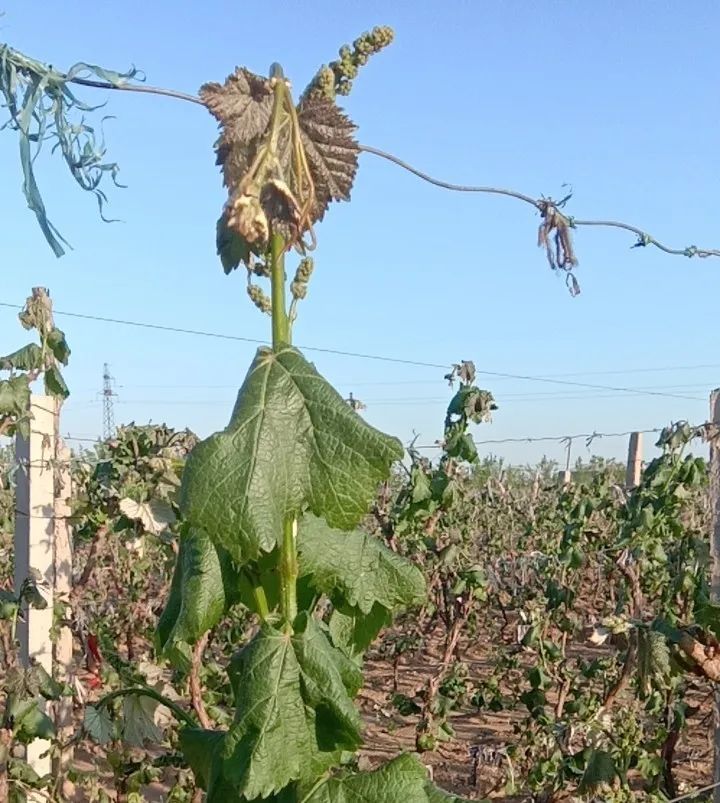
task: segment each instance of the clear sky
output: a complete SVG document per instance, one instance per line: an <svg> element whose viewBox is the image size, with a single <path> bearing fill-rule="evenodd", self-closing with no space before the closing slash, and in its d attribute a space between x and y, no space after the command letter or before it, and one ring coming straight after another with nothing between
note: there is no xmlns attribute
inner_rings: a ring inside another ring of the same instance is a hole
<svg viewBox="0 0 720 803"><path fill-rule="evenodd" d="M533 196L564 194L563 183L573 187L570 215L632 222L674 246L720 247L718 105L720 7L714 2L426 2L169 2L48 2L4 1L0 40L62 69L80 60L120 70L136 63L151 84L195 92L205 80L222 80L239 64L262 73L279 60L299 91L341 45L377 23L394 26L397 41L363 70L344 106L359 126L359 141L385 149L445 180L515 188ZM470 358L484 371L641 389L638 394L480 375L501 406L493 422L476 433L479 440L652 428L676 419L705 420L709 390L720 384L718 317L720 259L690 260L648 248L631 250L632 234L584 228L575 237L582 294L573 300L536 245L537 216L530 207L509 199L441 191L370 155L363 154L351 204L334 205L319 228L315 275L295 329L296 343L444 365ZM225 195L214 159L215 122L202 108L170 99L90 90L78 92L88 102L106 101L108 157L120 163L125 190L110 189L110 214L125 222L108 226L98 219L94 199L78 189L58 160L43 154L36 167L49 216L74 247L63 259L53 257L23 199L15 133L0 132L3 302L21 304L33 285L49 286L57 309L261 339L269 336L269 322L247 302L241 273L225 277L215 254L214 229ZM62 430L91 437L101 432L100 384L104 361L117 379L116 418L188 426L203 435L224 426L255 347L251 344L57 317L74 350L67 376L72 392ZM369 421L407 441L415 431L426 444L439 437L449 392L440 369L306 352L339 390L366 401ZM562 456L561 444L484 446L514 462ZM7 352L26 341L12 310L0 307L0 350ZM623 438L594 442L598 454L622 455Z"/></svg>

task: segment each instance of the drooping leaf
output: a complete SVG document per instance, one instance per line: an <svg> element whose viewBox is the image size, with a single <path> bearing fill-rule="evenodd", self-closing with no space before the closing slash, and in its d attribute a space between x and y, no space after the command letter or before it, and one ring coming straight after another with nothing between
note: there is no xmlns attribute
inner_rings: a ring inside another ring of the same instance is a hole
<svg viewBox="0 0 720 803"><path fill-rule="evenodd" d="M364 653L383 628L389 626L392 620L391 611L376 602L369 613L365 614L358 609L347 606L341 608L335 607L328 622L329 632L334 645L352 659L357 659Z"/></svg>
<svg viewBox="0 0 720 803"><path fill-rule="evenodd" d="M123 741L132 746L142 747L146 742L157 743L162 739L162 732L155 722L155 712L158 706L157 701L144 695L136 694L128 694L123 699L123 722L122 737Z"/></svg>
<svg viewBox="0 0 720 803"><path fill-rule="evenodd" d="M13 593L7 590L0 590L0 620L6 620L13 619L17 614L20 604L20 603Z"/></svg>
<svg viewBox="0 0 720 803"><path fill-rule="evenodd" d="M6 356L0 358L0 368L4 370L14 369L24 371L33 371L40 370L43 366L43 355L41 347L34 343L31 343Z"/></svg>
<svg viewBox="0 0 720 803"><path fill-rule="evenodd" d="M246 263L249 259L252 251L250 244L236 231L228 227L226 214L224 213L218 218L216 236L216 248L226 275L230 273L242 263Z"/></svg>
<svg viewBox="0 0 720 803"><path fill-rule="evenodd" d="M61 696L63 692L63 686L54 679L40 663L33 661L25 673L25 685L28 691L34 695L39 695L43 697L47 700L58 700Z"/></svg>
<svg viewBox="0 0 720 803"><path fill-rule="evenodd" d="M0 381L0 416L19 416L26 415L29 409L30 401L30 390L27 375L16 375L7 380Z"/></svg>
<svg viewBox="0 0 720 803"><path fill-rule="evenodd" d="M189 646L193 644L218 623L228 606L223 575L223 564L218 550L204 531L187 527L181 536L179 552L168 601L158 623L157 632L157 642L160 653L167 657L178 667L187 668L190 653ZM230 562L225 552L225 563Z"/></svg>
<svg viewBox="0 0 720 803"><path fill-rule="evenodd" d="M354 137L356 126L330 99L317 94L301 99L297 112L303 145L315 186L315 201L312 220L321 220L331 201L349 200L352 187L357 170L359 149Z"/></svg>
<svg viewBox="0 0 720 803"><path fill-rule="evenodd" d="M25 744L37 738L46 739L52 738L55 734L55 730L53 722L50 718L42 709L39 700L35 698L19 697L14 696L8 699L7 710L8 717L13 724L14 737L20 742Z"/></svg>
<svg viewBox="0 0 720 803"><path fill-rule="evenodd" d="M79 100L70 88L69 79L76 77L94 77L117 86L142 77L135 68L123 73L84 63L77 64L64 74L3 44L0 48L0 93L9 117L6 126L18 132L21 164L23 172L23 190L29 208L34 212L45 237L57 257L62 256L67 243L48 218L34 172L34 163L39 151L48 139L54 142L53 151L59 151L73 177L80 187L95 196L104 221L103 209L107 199L99 184L107 174L117 187L117 181L118 165L105 161L106 150L101 124L98 131L86 122L85 115L98 109ZM81 117L73 119L72 112L81 112Z"/></svg>
<svg viewBox="0 0 720 803"><path fill-rule="evenodd" d="M468 800L447 792L437 787L429 781L425 784L425 791L428 803L472 803ZM480 801L477 803L490 803L490 801L486 800L484 801Z"/></svg>
<svg viewBox="0 0 720 803"><path fill-rule="evenodd" d="M650 693L650 684L654 680L663 686L671 671L670 658L670 650L665 635L658 630L652 629L648 630L640 628L636 630L638 654L638 679L642 690L646 693Z"/></svg>
<svg viewBox="0 0 720 803"><path fill-rule="evenodd" d="M611 754L606 751L587 748L586 752L585 762L585 769L579 787L579 791L592 791L604 785L612 782L616 775L617 771L614 760Z"/></svg>
<svg viewBox="0 0 720 803"><path fill-rule="evenodd" d="M284 347L277 351L265 348L260 349L240 391L229 427L199 444L190 455L183 477L180 508L191 525L207 531L216 542L228 550L239 565L275 548L286 518L300 516L306 507L333 526L348 529L356 525L368 507L378 484L388 475L392 462L402 457L402 444L368 425L294 348Z"/></svg>
<svg viewBox="0 0 720 803"><path fill-rule="evenodd" d="M351 607L357 607L363 614L368 614L376 603L389 610L422 602L426 594L425 579L419 568L408 560L387 548L378 538L358 530L345 532L329 527L324 520L307 514L300 522L298 533L298 552L302 573L312 575L311 581L317 590L335 600L341 600Z"/></svg>
<svg viewBox="0 0 720 803"><path fill-rule="evenodd" d="M207 791L214 774L214 766L219 755L226 732L196 728L183 728L180 733L180 745L185 759L190 766L194 774L196 782L199 786Z"/></svg>
<svg viewBox="0 0 720 803"><path fill-rule="evenodd" d="M412 502L416 504L426 500L432 497L432 490L430 480L425 471L415 465L411 471Z"/></svg>
<svg viewBox="0 0 720 803"><path fill-rule="evenodd" d="M253 141L262 135L268 126L272 109L272 89L268 80L256 75L244 68L237 68L222 85L216 82L207 83L200 88L199 97L222 126L222 133L217 145L217 163L223 167L225 186L235 188L245 175L251 158Z"/></svg>
<svg viewBox="0 0 720 803"><path fill-rule="evenodd" d="M15 759L8 762L8 777L12 780L19 781L24 785L36 788L41 787L41 777L29 764L22 760ZM25 790L19 784L11 784L10 797L8 803L26 803L27 797ZM15 791L15 797L12 796Z"/></svg>
<svg viewBox="0 0 720 803"><path fill-rule="evenodd" d="M43 610L47 608L48 602L41 592L38 586L42 582L39 573L31 567L29 576L22 582L19 594L20 601L37 610Z"/></svg>
<svg viewBox="0 0 720 803"><path fill-rule="evenodd" d="M59 398L65 399L71 394L59 369L54 364L45 370L44 377L45 389L47 394Z"/></svg>
<svg viewBox="0 0 720 803"><path fill-rule="evenodd" d="M298 618L292 636L278 630L265 622L256 636L233 660L230 671L237 710L235 721L223 741L221 776L248 799L268 796L299 779L315 779L338 760L340 750L356 750L360 743L360 719L348 691L354 693L359 686L359 671L332 647L314 619L302 613Z"/></svg>
<svg viewBox="0 0 720 803"><path fill-rule="evenodd" d="M124 498L118 503L121 513L132 520L139 521L147 532L157 536L175 522L176 517L171 505L167 501L159 499L152 499L147 502L139 503L129 498Z"/></svg>
<svg viewBox="0 0 720 803"><path fill-rule="evenodd" d="M54 328L49 333L47 337L47 343L57 361L64 365L68 364L71 351L67 343L64 332L60 329Z"/></svg>
<svg viewBox="0 0 720 803"><path fill-rule="evenodd" d="M87 705L84 711L83 728L94 742L101 745L108 743L111 739L115 738L115 725L106 706L97 707L92 705Z"/></svg>

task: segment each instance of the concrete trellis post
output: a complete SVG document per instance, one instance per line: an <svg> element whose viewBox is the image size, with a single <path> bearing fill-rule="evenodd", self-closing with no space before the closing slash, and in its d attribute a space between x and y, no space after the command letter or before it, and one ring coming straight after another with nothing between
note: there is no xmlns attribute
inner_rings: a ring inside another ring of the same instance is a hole
<svg viewBox="0 0 720 803"><path fill-rule="evenodd" d="M626 487L629 489L635 488L640 484L642 473L643 435L641 432L633 432L630 436L628 451L628 457L626 475Z"/></svg>
<svg viewBox="0 0 720 803"><path fill-rule="evenodd" d="M42 610L25 607L17 629L21 662L25 667L33 659L61 683L72 683L72 635L69 627L61 627L53 640L53 629L56 603L69 602L72 578L72 556L70 527L68 521L70 488L69 451L58 438L59 403L53 397L33 395L30 402L31 429L29 438L18 436L16 440L18 467L16 491L15 560L15 588L19 590L23 582L31 575L36 579L40 593L48 605ZM71 752L63 751L53 769L48 740L35 740L26 747L26 760L39 775L64 771L72 756ZM65 741L72 733L72 697L66 697L57 702L53 711L59 737Z"/></svg>
<svg viewBox="0 0 720 803"><path fill-rule="evenodd" d="M54 592L56 606L62 605L67 617L72 587L72 573L73 561L71 528L68 520L71 512L69 501L71 492L70 451L58 438L56 452L55 474L54 527L54 554L53 558ZM54 644L53 662L54 666L54 677L58 682L72 686L74 678L73 665L73 636L70 627L63 626L58 628ZM67 696L54 703L55 721L58 738L64 743L69 741L74 732L73 713L73 697ZM72 748L65 748L56 759L55 773L63 775L72 760Z"/></svg>
<svg viewBox="0 0 720 803"><path fill-rule="evenodd" d="M720 389L715 389L710 395L710 414L709 421L712 426L710 433L710 487L712 510L712 530L710 542L711 560L711 583L710 596L712 601L716 604L720 601L720 422ZM715 694L714 742L714 782L720 782L720 691L716 687ZM720 803L720 786L713 791L713 803Z"/></svg>
<svg viewBox="0 0 720 803"><path fill-rule="evenodd" d="M18 435L16 442L16 455L18 462L16 493L15 556L15 588L19 590L23 582L32 574L37 580L39 590L47 603L45 609L25 608L18 623L17 634L20 647L20 660L26 667L31 659L37 662L51 675L53 670L53 646L52 637L55 572L54 562L55 520L55 440L56 401L52 397L32 395L31 400L31 431L28 439ZM50 743L45 740L35 740L26 747L26 760L38 774L43 775L51 772L51 760L48 754Z"/></svg>

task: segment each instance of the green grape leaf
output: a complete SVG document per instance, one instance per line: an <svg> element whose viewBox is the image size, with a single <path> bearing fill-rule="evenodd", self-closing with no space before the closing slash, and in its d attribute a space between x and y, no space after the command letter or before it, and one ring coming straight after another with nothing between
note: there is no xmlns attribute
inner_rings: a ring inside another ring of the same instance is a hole
<svg viewBox="0 0 720 803"><path fill-rule="evenodd" d="M65 399L70 395L69 389L59 369L54 364L45 370L44 377L45 390L48 395Z"/></svg>
<svg viewBox="0 0 720 803"><path fill-rule="evenodd" d="M304 803L372 803L398 803L402 802L423 803L442 801L442 798L429 798L427 772L421 762L411 755L401 755L376 770L329 779L303 799Z"/></svg>
<svg viewBox="0 0 720 803"><path fill-rule="evenodd" d="M183 476L180 508L191 525L205 530L241 564L275 548L286 518L300 516L306 508L326 519L331 526L348 529L356 525L367 510L379 482L388 476L391 464L403 456L401 442L383 434L363 421L295 348L284 347L277 351L261 347L241 388L229 426L198 445L190 455Z"/></svg>
<svg viewBox="0 0 720 803"><path fill-rule="evenodd" d="M217 624L230 605L225 585L233 585L232 568L230 559L226 552L220 552L205 532L195 528L184 528L180 541L179 552L168 600L157 625L156 644L159 652L180 668L187 670L190 653L189 647Z"/></svg>
<svg viewBox="0 0 720 803"><path fill-rule="evenodd" d="M223 741L221 777L246 798L266 797L301 779L314 780L337 761L341 750L354 751L360 744L360 719L351 699L361 683L360 671L333 648L315 620L303 612L296 619L294 634L288 635L265 622L256 636L233 660L229 671L237 710L235 721Z"/></svg>
<svg viewBox="0 0 720 803"><path fill-rule="evenodd" d="M170 503L165 500L155 498L140 503L128 497L119 500L119 509L122 514L130 519L141 523L145 531L153 535L159 535L169 528L177 519Z"/></svg>
<svg viewBox="0 0 720 803"><path fill-rule="evenodd" d="M469 800L462 798L438 788L428 781L425 786L425 791L428 803L472 803ZM481 801L476 801L476 803L491 803L486 798Z"/></svg>
<svg viewBox="0 0 720 803"><path fill-rule="evenodd" d="M139 694L128 694L123 699L123 725L122 738L125 743L133 746L142 747L146 741L157 744L162 738L162 730L155 724L154 715L159 703L152 698Z"/></svg>
<svg viewBox="0 0 720 803"><path fill-rule="evenodd" d="M341 608L335 607L328 622L329 633L333 644L351 659L356 660L360 657L375 639L380 631L392 622L392 615L386 608L376 602L368 614L363 614L358 608Z"/></svg>
<svg viewBox="0 0 720 803"><path fill-rule="evenodd" d="M616 775L617 771L614 760L611 754L603 750L599 750L588 748L585 752L585 769L579 787L579 791L592 791L604 785L612 782Z"/></svg>
<svg viewBox="0 0 720 803"><path fill-rule="evenodd" d="M84 709L83 729L94 742L101 745L107 743L116 737L116 731L114 723L110 714L105 706L97 707L89 705Z"/></svg>
<svg viewBox="0 0 720 803"><path fill-rule="evenodd" d="M0 590L0 620L8 620L12 619L16 616L20 606L20 602L11 591L4 590Z"/></svg>
<svg viewBox="0 0 720 803"><path fill-rule="evenodd" d="M7 702L8 718L13 724L14 737L20 742L26 744L36 738L49 739L55 735L55 730L53 722L47 714L41 709L39 700L31 698L19 698L12 696Z"/></svg>
<svg viewBox="0 0 720 803"><path fill-rule="evenodd" d="M43 354L41 347L35 343L31 343L10 354L0 358L0 369L5 370L13 369L23 371L36 371L42 369L44 363Z"/></svg>
<svg viewBox="0 0 720 803"><path fill-rule="evenodd" d="M412 502L416 504L431 498L432 496L432 490L429 477L421 468L414 466L411 472Z"/></svg>
<svg viewBox="0 0 720 803"><path fill-rule="evenodd" d="M651 690L651 684L654 680L659 686L664 687L671 672L670 651L665 634L659 630L651 630L640 629L636 630L638 653L637 659L638 669L638 679L641 690L647 695Z"/></svg>
<svg viewBox="0 0 720 803"><path fill-rule="evenodd" d="M180 733L180 745L185 759L193 771L197 785L207 790L213 778L217 758L221 750L226 731L207 730L196 728L183 728Z"/></svg>
<svg viewBox="0 0 720 803"><path fill-rule="evenodd" d="M307 514L300 523L298 534L298 552L302 575L312 574L311 582L317 590L334 600L340 600L368 615L376 603L389 610L422 602L426 595L425 579L419 568L405 558L391 551L376 537L357 530L345 532L329 527L324 520Z"/></svg>
<svg viewBox="0 0 720 803"><path fill-rule="evenodd" d="M65 334L62 330L55 328L50 331L47 336L47 343L51 350L55 359L63 365L67 366L71 352L66 340Z"/></svg>
<svg viewBox="0 0 720 803"><path fill-rule="evenodd" d="M29 693L42 696L47 700L58 700L62 696L63 690L63 686L50 675L42 665L31 659L30 667L25 671L25 686Z"/></svg>

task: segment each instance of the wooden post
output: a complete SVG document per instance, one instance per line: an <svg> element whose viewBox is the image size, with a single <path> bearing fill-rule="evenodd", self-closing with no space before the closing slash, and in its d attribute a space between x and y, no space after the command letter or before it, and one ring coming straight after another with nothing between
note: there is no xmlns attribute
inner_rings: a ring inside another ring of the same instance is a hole
<svg viewBox="0 0 720 803"><path fill-rule="evenodd" d="M558 471L557 476L558 483L563 487L570 485L572 480L572 472L568 469Z"/></svg>
<svg viewBox="0 0 720 803"><path fill-rule="evenodd" d="M38 662L51 676L53 651L51 633L53 625L54 581L55 474L54 470L56 402L52 397L33 395L30 402L31 430L28 438L16 436L16 454L19 466L17 476L15 542L15 588L19 590L23 582L32 574L37 581L39 590L48 605L42 610L25 606L17 628L21 663L27 667L31 659ZM26 746L26 760L40 776L51 773L50 741L36 739Z"/></svg>
<svg viewBox="0 0 720 803"><path fill-rule="evenodd" d="M710 432L710 486L713 526L710 547L712 563L710 597L712 602L716 604L720 603L720 389L715 389L710 395L710 416L709 421L712 426ZM713 779L715 783L720 782L720 688L716 685L714 695L715 706L714 717L714 774ZM720 787L715 787L713 794L713 803L720 803Z"/></svg>
<svg viewBox="0 0 720 803"><path fill-rule="evenodd" d="M69 500L71 493L70 451L58 437L56 443L54 519L54 555L53 566L55 603L63 605L66 621L70 615L69 605L72 587L72 571L73 561L71 528L69 522L71 511ZM54 677L60 684L72 686L74 678L73 665L73 636L69 626L62 626L58 630L54 644ZM74 732L72 696L66 696L55 702L54 707L56 731L61 743L69 742ZM57 778L65 776L73 757L73 751L70 747L61 751L56 757L54 773ZM64 789L65 796L70 796L70 790Z"/></svg>
<svg viewBox="0 0 720 803"><path fill-rule="evenodd" d="M630 436L628 451L628 457L626 475L626 488L631 489L636 487L640 484L642 471L643 434L640 432L633 432Z"/></svg>

